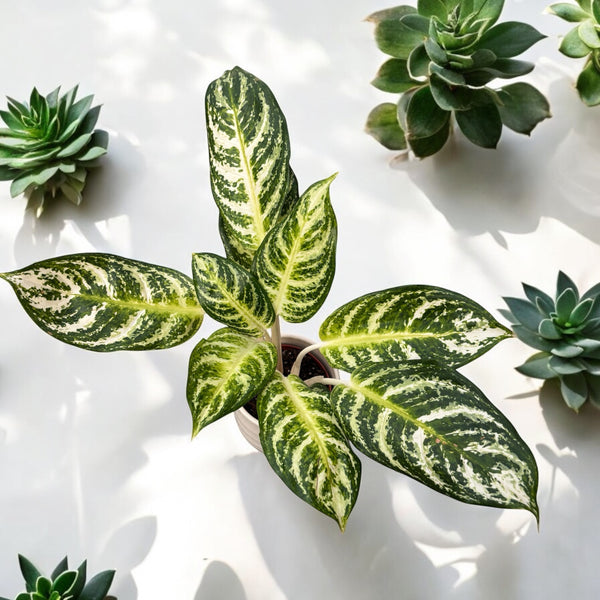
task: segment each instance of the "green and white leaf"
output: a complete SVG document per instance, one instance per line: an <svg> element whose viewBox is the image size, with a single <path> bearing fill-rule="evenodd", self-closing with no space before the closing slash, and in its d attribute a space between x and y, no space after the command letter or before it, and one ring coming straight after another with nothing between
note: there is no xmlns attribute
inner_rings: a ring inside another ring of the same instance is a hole
<svg viewBox="0 0 600 600"><path fill-rule="evenodd" d="M204 313L196 298L193 282L188 276L172 269L108 254L91 253L64 256L39 262L23 269L0 275L12 286L23 307L36 324L49 334L62 341L85 349L97 351L140 350L167 348L182 343L191 337L201 325Z"/></svg>
<svg viewBox="0 0 600 600"><path fill-rule="evenodd" d="M453 367L464 365L487 351L501 340L511 336L510 331L495 320L487 311L474 301L458 293L432 286L408 285L371 293L353 300L335 311L325 320L320 329L320 338L326 344L320 349L332 366L349 371L367 362L415 359L434 359Z"/></svg>
<svg viewBox="0 0 600 600"><path fill-rule="evenodd" d="M323 387L308 387L298 377L292 376L286 378L276 371L274 378L261 392L257 400L261 444L266 457L272 468L295 494L315 508L334 519L343 531L358 494L361 469L360 462L351 449L331 407L328 391Z"/></svg>
<svg viewBox="0 0 600 600"><path fill-rule="evenodd" d="M277 351L273 344L240 334L226 327L215 332L210 337L199 342L191 354L189 365L187 385L187 398L193 420L193 430L192 437L196 436L203 427L240 408L255 396L271 378L275 370L277 362Z"/></svg>
<svg viewBox="0 0 600 600"><path fill-rule="evenodd" d="M206 118L209 148L210 175L213 194L226 225L222 230L227 236L236 237L230 244L242 249L245 259L244 266L250 266L254 254L269 229L279 216L281 207L288 192L290 147L286 122L274 96L268 86L251 74L237 67L210 83L206 95Z"/></svg>
<svg viewBox="0 0 600 600"><path fill-rule="evenodd" d="M313 184L304 194L285 219L272 229L257 252L253 265L254 272L269 296L275 312L288 322L303 322L313 316L321 306L329 292L335 271L335 256L337 237L337 225L335 215L330 202L329 187L336 175Z"/></svg>
<svg viewBox="0 0 600 600"><path fill-rule="evenodd" d="M403 363L378 363L366 365L353 372L350 382L337 385L332 392L332 403L346 433L354 445L368 456L388 467L397 470L446 495L468 503L507 508L525 508L538 517L539 513L536 498L538 475L535 460L529 449L503 414L467 379L453 370L434 362L410 361Z"/></svg>
<svg viewBox="0 0 600 600"><path fill-rule="evenodd" d="M195 287L198 300L206 312L217 321L247 335L262 336L273 323L275 314L269 297L255 276L243 267L228 259L209 253L195 253L192 259L192 268Z"/></svg>

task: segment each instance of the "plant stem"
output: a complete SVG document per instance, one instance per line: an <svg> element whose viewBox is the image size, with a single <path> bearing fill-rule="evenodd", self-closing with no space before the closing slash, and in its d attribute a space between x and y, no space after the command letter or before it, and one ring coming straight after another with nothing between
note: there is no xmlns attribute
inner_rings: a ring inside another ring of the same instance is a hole
<svg viewBox="0 0 600 600"><path fill-rule="evenodd" d="M306 347L298 354L293 365L291 369L290 374L291 375L299 376L302 361L307 354L314 350L318 349L325 344L321 341L320 343L316 343Z"/></svg>
<svg viewBox="0 0 600 600"><path fill-rule="evenodd" d="M303 382L308 386L311 386L315 384L322 384L330 386L335 386L344 383L342 380L320 376L315 376Z"/></svg>
<svg viewBox="0 0 600 600"><path fill-rule="evenodd" d="M280 322L278 314L273 323L271 331L271 341L275 346L277 350L277 365L276 370L283 374L283 365L282 356L281 339Z"/></svg>

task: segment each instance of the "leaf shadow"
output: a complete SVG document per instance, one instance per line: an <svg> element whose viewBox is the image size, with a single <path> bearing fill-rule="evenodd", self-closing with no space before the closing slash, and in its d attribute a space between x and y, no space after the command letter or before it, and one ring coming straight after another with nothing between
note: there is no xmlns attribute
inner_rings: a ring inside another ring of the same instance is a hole
<svg viewBox="0 0 600 600"><path fill-rule="evenodd" d="M222 561L211 561L205 571L200 585L194 597L194 600L212 600L217 598L221 598L229 600L247 600L247 596L241 581L233 569L226 563Z"/></svg>

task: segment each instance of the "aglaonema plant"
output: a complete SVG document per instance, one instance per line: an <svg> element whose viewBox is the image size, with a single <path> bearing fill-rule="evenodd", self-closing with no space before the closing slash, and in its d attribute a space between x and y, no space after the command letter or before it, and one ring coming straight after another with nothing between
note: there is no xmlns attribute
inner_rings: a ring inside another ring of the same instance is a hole
<svg viewBox="0 0 600 600"><path fill-rule="evenodd" d="M576 0L576 4L562 2L550 5L548 10L568 22L575 24L563 38L559 47L560 51L565 55L572 58L586 58L584 65L576 81L576 87L582 101L589 106L595 106L600 104L600 0Z"/></svg>
<svg viewBox="0 0 600 600"><path fill-rule="evenodd" d="M381 66L372 84L380 90L401 95L398 103L381 103L368 115L366 131L390 150L410 150L418 157L427 157L439 151L449 138L455 122L468 140L483 148L496 148L504 125L516 132L529 135L538 123L550 116L549 105L544 95L531 85L521 81L498 88L489 86L497 79L510 79L527 74L534 68L534 64L514 58L545 37L526 23L510 21L497 23L505 0L418 0L417 7L404 5L374 13L367 19L375 24L375 40L380 50L392 57Z"/></svg>
<svg viewBox="0 0 600 600"><path fill-rule="evenodd" d="M107 594L113 581L115 571L109 570L99 573L86 582L87 576L87 562L85 561L75 570L69 569L67 556L58 564L49 577L44 576L35 565L24 556L19 555L19 564L26 586L26 591L17 595L15 600L108 600ZM0 600L10 600L1 597Z"/></svg>
<svg viewBox="0 0 600 600"><path fill-rule="evenodd" d="M300 195L290 164L290 146L285 118L268 86L237 66L209 85L205 99L212 192L219 210L219 226L227 257L209 253L192 254L192 277L167 268L107 254L82 254L50 259L1 276L12 286L26 311L41 328L64 342L95 351L165 349L187 340L199 329L205 313L225 326L198 342L189 360L187 395L195 435L211 423L256 399L262 448L271 467L294 493L344 527L358 495L361 465L353 446L368 456L451 497L469 503L530 510L537 518L537 468L532 454L508 420L457 368L474 359L511 334L479 305L461 294L424 284L394 287L352 300L330 314L320 326L320 342L301 351L288 376L282 373L280 320L298 324L311 318L321 307L331 287L335 271L337 224L328 192L334 176L316 182ZM303 355L318 347L332 366L351 373L348 381L322 377L305 383L299 376Z"/></svg>
<svg viewBox="0 0 600 600"><path fill-rule="evenodd" d="M561 271L557 278L555 298L529 284L522 284L527 299L509 297L504 299L509 309L503 312L512 324L513 331L518 338L538 351L517 369L521 374L540 379L557 379L560 383L561 394L567 405L577 412L588 401L600 409L600 284L595 285L581 296L574 281Z"/></svg>

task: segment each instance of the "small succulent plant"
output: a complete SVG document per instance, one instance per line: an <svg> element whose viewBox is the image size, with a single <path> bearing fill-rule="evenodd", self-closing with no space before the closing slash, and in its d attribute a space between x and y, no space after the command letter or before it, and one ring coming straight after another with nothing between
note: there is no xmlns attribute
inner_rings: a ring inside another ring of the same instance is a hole
<svg viewBox="0 0 600 600"><path fill-rule="evenodd" d="M555 299L544 292L524 283L523 288L527 299L504 298L509 310L501 311L512 323L512 329L519 339L539 351L516 369L520 372L533 378L547 379L559 378L562 396L569 407L578 411L587 400L600 408L600 283L594 286L581 296L574 282L562 272L558 273Z"/></svg>
<svg viewBox="0 0 600 600"><path fill-rule="evenodd" d="M24 193L37 216L41 215L49 198L62 196L78 206L81 202L87 174L87 169L95 165L95 160L107 152L108 132L94 129L100 112L100 106L91 107L93 96L88 96L76 101L77 86L59 97L59 87L45 97L34 88L27 103L8 98L8 110L0 111L0 117L8 127L0 129L0 180L12 180L10 191L12 198Z"/></svg>
<svg viewBox="0 0 600 600"><path fill-rule="evenodd" d="M577 4L562 2L551 5L547 10L568 22L576 24L562 39L559 49L564 55L573 58L587 58L583 68L578 77L576 87L582 101L589 106L594 106L600 104L600 0L576 0Z"/></svg>
<svg viewBox="0 0 600 600"><path fill-rule="evenodd" d="M55 568L50 577L43 576L37 568L25 556L19 555L19 565L26 584L26 591L19 594L15 600L109 600L107 595L114 576L114 571L104 571L96 575L86 583L86 560L81 564L77 570L69 570L67 556ZM1 597L0 600L9 600Z"/></svg>
<svg viewBox="0 0 600 600"><path fill-rule="evenodd" d="M430 156L442 148L450 135L454 121L471 142L484 148L496 148L504 126L528 136L538 123L550 116L548 101L536 88L524 82L514 83L495 90L487 86L496 79L509 79L529 73L535 65L514 58L545 37L530 25L518 22L497 23L505 0L418 0L417 8L405 5L376 12L367 19L375 24L375 38L379 49L392 57L381 66L372 84L382 91L401 94L399 103L382 103L369 114L366 131L390 150L411 150L418 157Z"/></svg>

